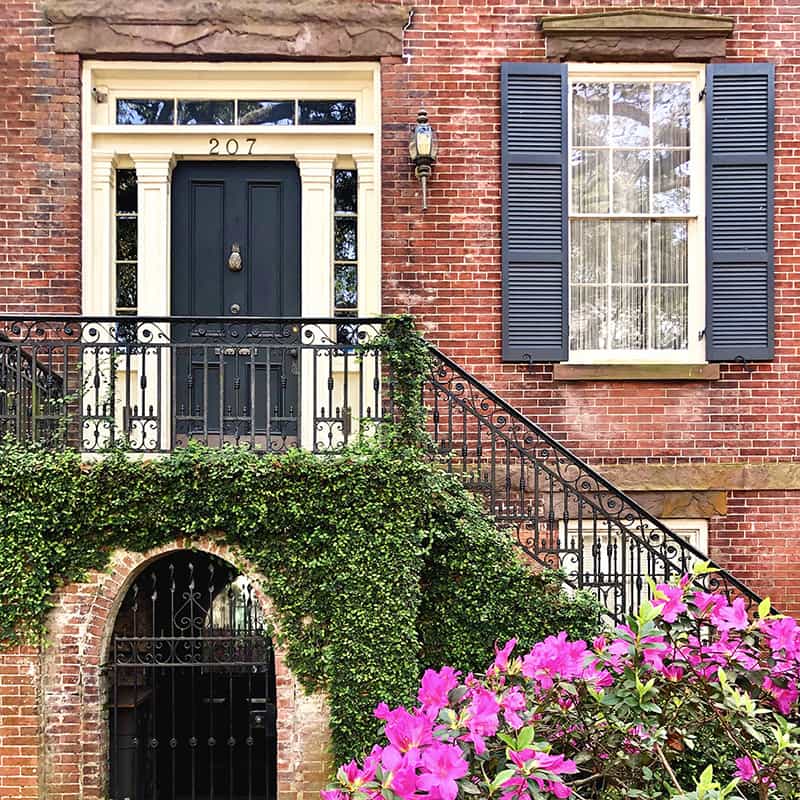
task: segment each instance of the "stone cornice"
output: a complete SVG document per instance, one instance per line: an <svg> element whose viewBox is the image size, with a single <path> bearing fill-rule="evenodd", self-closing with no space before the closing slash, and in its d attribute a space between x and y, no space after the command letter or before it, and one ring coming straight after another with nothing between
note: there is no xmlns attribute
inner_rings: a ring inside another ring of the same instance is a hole
<svg viewBox="0 0 800 800"><path fill-rule="evenodd" d="M542 18L541 25L547 44L548 58L555 60L685 60L705 61L725 56L725 40L733 33L733 18L715 15L661 11L656 9L636 8L575 15L553 15Z"/></svg>
<svg viewBox="0 0 800 800"><path fill-rule="evenodd" d="M45 0L45 16L54 29L56 50L90 56L159 55L223 57L230 56L328 58L372 58L401 55L402 51L402 29L408 18L408 8L403 3L373 2L366 0L221 0L139 0L135 3L122 3L117 0Z"/></svg>

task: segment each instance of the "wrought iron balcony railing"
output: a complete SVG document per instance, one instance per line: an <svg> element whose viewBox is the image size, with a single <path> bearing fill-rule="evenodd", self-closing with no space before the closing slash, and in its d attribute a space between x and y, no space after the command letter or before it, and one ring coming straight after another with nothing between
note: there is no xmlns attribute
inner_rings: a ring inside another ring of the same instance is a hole
<svg viewBox="0 0 800 800"><path fill-rule="evenodd" d="M439 459L475 493L482 495L500 527L509 529L521 550L536 564L562 570L569 586L594 592L615 622L636 611L643 599L653 596L647 578L667 582L691 571L694 564L709 559L536 425L438 350L432 347L433 368L424 388L424 401L429 410L429 428ZM699 582L708 591L723 590L729 598L743 597L749 607L761 598L723 569L700 577Z"/></svg>
<svg viewBox="0 0 800 800"><path fill-rule="evenodd" d="M391 398L382 385L386 378L377 352L361 348L381 332L381 320L214 318L97 318L67 317L35 318L9 317L0 320L0 433L53 447L68 446L90 453L121 447L135 453L161 453L195 440L210 446L242 445L261 452L281 452L295 445L318 452L337 448L365 428L378 424L391 409Z"/></svg>
<svg viewBox="0 0 800 800"><path fill-rule="evenodd" d="M383 319L349 319L161 318L38 318L0 317L0 434L53 447L71 447L93 454L118 446L136 454L163 453L194 440L216 448L230 443L268 454L296 447L329 453L394 416L393 378L377 349L364 347L382 332ZM553 438L432 346L432 368L422 390L435 459L485 499L499 526L510 530L517 545L533 563L562 570L569 586L593 591L617 621L652 593L646 578L664 582L691 570L694 563L709 560ZM701 584L756 603L759 598L725 570L704 576Z"/></svg>

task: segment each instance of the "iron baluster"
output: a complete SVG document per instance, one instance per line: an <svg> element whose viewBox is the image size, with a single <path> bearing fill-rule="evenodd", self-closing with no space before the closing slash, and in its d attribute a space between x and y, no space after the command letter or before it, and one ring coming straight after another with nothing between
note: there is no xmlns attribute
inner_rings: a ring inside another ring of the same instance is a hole
<svg viewBox="0 0 800 800"><path fill-rule="evenodd" d="M171 778L172 796L176 798L176 775L177 771L176 752L178 743L176 733L176 687L175 680L176 670L170 670L170 743ZM174 564L170 563L168 567L169 575L170 619L170 636L175 639L175 593L176 589Z"/></svg>

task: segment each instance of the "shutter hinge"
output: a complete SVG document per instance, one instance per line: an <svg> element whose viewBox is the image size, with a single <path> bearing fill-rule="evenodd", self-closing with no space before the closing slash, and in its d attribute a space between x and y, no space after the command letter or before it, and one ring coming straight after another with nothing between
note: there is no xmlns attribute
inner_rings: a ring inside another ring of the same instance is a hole
<svg viewBox="0 0 800 800"><path fill-rule="evenodd" d="M700 331L699 330L698 339L700 341L704 339L706 335L706 330L705 328Z"/></svg>
<svg viewBox="0 0 800 800"><path fill-rule="evenodd" d="M700 91L698 100L701 101L705 100L706 94L706 88L704 87Z"/></svg>
<svg viewBox="0 0 800 800"><path fill-rule="evenodd" d="M734 362L742 365L745 373L750 374L754 372L756 368L752 363L747 361L743 356L739 355L734 358Z"/></svg>

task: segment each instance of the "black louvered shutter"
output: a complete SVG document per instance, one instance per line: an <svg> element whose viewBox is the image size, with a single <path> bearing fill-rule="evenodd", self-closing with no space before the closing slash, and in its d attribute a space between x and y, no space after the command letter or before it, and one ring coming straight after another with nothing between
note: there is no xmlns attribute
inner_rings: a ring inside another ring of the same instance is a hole
<svg viewBox="0 0 800 800"><path fill-rule="evenodd" d="M503 359L511 361L558 361L567 359L568 345L567 176L567 65L507 63L502 65L502 211Z"/></svg>
<svg viewBox="0 0 800 800"><path fill-rule="evenodd" d="M770 64L712 64L707 67L707 308L706 312L707 358L712 361L771 359L774 352L774 192L774 67Z"/></svg>

